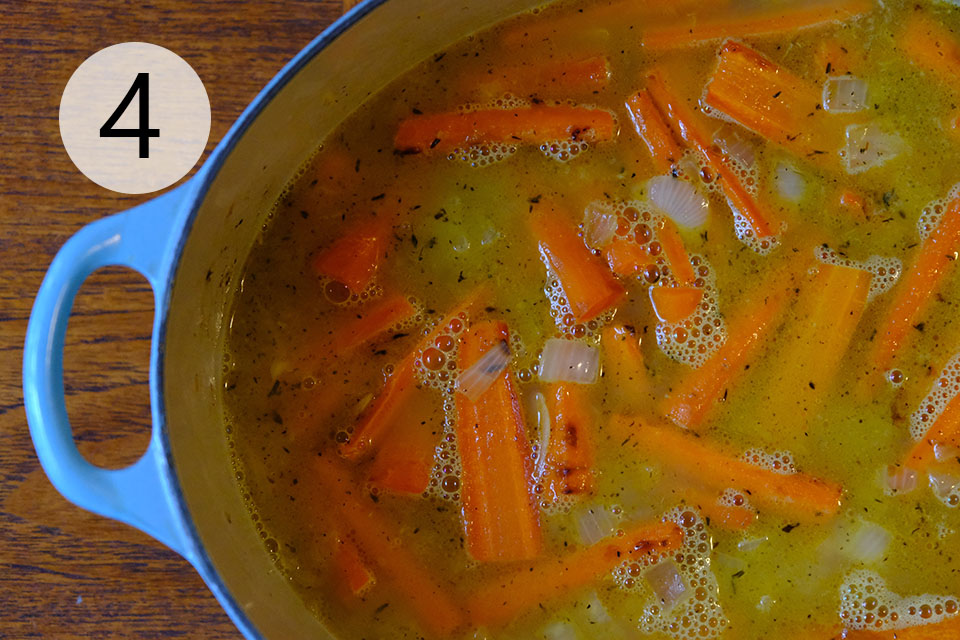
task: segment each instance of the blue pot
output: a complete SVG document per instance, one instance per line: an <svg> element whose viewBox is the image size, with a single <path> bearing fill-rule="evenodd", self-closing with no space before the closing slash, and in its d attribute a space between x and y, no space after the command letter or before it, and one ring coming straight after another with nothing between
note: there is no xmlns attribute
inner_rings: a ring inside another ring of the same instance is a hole
<svg viewBox="0 0 960 640"><path fill-rule="evenodd" d="M246 638L332 638L275 567L246 509L236 478L227 438L222 397L223 349L234 294L248 253L266 221L267 213L297 170L335 126L385 84L421 60L484 26L540 3L535 0L367 0L336 22L289 62L246 109L197 174L180 187L135 208L91 223L66 242L54 259L39 290L29 322L24 357L24 398L31 433L40 462L56 489L78 506L135 526L181 554L192 563ZM75 448L64 400L62 357L67 322L75 295L86 277L108 264L127 266L143 274L154 290L155 310L150 367L150 392L153 426L149 448L133 466L108 471L89 464Z"/></svg>

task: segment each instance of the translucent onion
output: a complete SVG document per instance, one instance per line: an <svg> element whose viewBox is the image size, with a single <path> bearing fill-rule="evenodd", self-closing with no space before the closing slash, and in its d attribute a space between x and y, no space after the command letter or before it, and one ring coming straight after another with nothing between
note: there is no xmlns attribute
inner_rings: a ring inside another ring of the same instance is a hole
<svg viewBox="0 0 960 640"><path fill-rule="evenodd" d="M960 483L960 477L952 474L937 472L928 472L928 481L931 488L938 497L943 498L947 497Z"/></svg>
<svg viewBox="0 0 960 640"><path fill-rule="evenodd" d="M768 540L767 536L745 539L740 541L737 545L738 550L745 552L749 552L755 550Z"/></svg>
<svg viewBox="0 0 960 640"><path fill-rule="evenodd" d="M690 590L672 560L663 560L644 573L644 577L660 601L663 609L667 612L677 603L691 595Z"/></svg>
<svg viewBox="0 0 960 640"><path fill-rule="evenodd" d="M862 110L867 107L867 85L865 80L854 76L845 75L841 76L831 76L826 79L823 87L822 98L823 108L827 111L838 113L850 113Z"/></svg>
<svg viewBox="0 0 960 640"><path fill-rule="evenodd" d="M543 629L542 634L544 640L580 640L575 626L566 622L554 622Z"/></svg>
<svg viewBox="0 0 960 640"><path fill-rule="evenodd" d="M891 466L887 468L886 479L886 487L893 492L898 494L907 493L915 489L918 483L918 475L916 471L904 466Z"/></svg>
<svg viewBox="0 0 960 640"><path fill-rule="evenodd" d="M549 410L544 394L540 392L535 392L532 397L533 408L536 416L539 438L536 458L534 462L534 477L537 481L542 478L544 473L551 432L551 422Z"/></svg>
<svg viewBox="0 0 960 640"><path fill-rule="evenodd" d="M617 528L617 522L607 508L599 505L593 505L581 509L576 516L576 525L581 541L586 545L592 545L613 534Z"/></svg>
<svg viewBox="0 0 960 640"><path fill-rule="evenodd" d="M599 351L594 347L575 341L560 339L550 339L546 343L542 352L540 365L539 378L545 382L569 382L585 384L594 384L599 376Z"/></svg>
<svg viewBox="0 0 960 640"><path fill-rule="evenodd" d="M882 165L899 154L903 146L901 138L895 134L887 133L874 123L867 124L856 124L848 126L845 131L846 143L840 154L846 171L851 174L857 174Z"/></svg>
<svg viewBox="0 0 960 640"><path fill-rule="evenodd" d="M776 168L775 173L775 181L778 194L783 200L794 203L798 203L802 199L806 189L806 181L803 176L799 173L791 166L781 162Z"/></svg>
<svg viewBox="0 0 960 640"><path fill-rule="evenodd" d="M510 351L505 341L500 341L484 354L471 366L459 375L456 386L457 391L461 393L474 402L489 388L507 366L510 358Z"/></svg>
<svg viewBox="0 0 960 640"><path fill-rule="evenodd" d="M617 217L614 212L591 204L584 210L584 236L586 244L593 248L601 248L607 245L614 237L618 224Z"/></svg>
<svg viewBox="0 0 960 640"><path fill-rule="evenodd" d="M753 144L746 139L737 129L730 125L724 125L714 136L714 143L730 158L746 169L752 168L756 159L756 151Z"/></svg>
<svg viewBox="0 0 960 640"><path fill-rule="evenodd" d="M864 522L851 537L847 554L851 559L868 564L873 563L881 559L886 551L892 539L892 535L883 527L874 523Z"/></svg>
<svg viewBox="0 0 960 640"><path fill-rule="evenodd" d="M647 182L650 201L679 226L686 228L694 228L702 226L706 222L709 212L709 202L693 186L690 182L669 176L656 176Z"/></svg>

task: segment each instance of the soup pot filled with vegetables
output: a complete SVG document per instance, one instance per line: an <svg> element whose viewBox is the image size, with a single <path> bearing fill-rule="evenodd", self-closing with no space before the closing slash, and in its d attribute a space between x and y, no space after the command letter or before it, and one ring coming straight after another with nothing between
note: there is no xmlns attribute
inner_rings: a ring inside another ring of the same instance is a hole
<svg viewBox="0 0 960 640"><path fill-rule="evenodd" d="M960 12L948 2L637 2L561 2L525 12L448 45L420 49L419 63L300 144L315 151L265 197L244 204L258 227L245 235L249 252L220 271L222 316L204 329L220 349L208 376L164 381L167 396L195 385L213 398L212 408L182 410L180 418L219 417L222 433L174 438L174 455L199 458L207 438L221 441L224 470L178 471L182 484L212 482L233 493L225 542L200 534L233 567L218 586L270 577L243 616L300 608L285 630L343 638L587 639L592 638L960 638L960 511L960 280L955 273L960 241ZM216 503L185 491L193 513Z"/></svg>

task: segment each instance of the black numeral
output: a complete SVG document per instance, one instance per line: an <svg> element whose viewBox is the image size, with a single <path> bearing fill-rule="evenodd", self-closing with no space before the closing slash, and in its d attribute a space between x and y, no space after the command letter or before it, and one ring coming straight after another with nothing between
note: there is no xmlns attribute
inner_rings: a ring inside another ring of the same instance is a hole
<svg viewBox="0 0 960 640"><path fill-rule="evenodd" d="M117 107L100 129L100 137L134 137L139 138L139 158L149 158L149 137L159 137L159 129L149 128L149 73L138 73L132 85ZM134 129L124 128L115 128L113 127L139 92L139 127Z"/></svg>

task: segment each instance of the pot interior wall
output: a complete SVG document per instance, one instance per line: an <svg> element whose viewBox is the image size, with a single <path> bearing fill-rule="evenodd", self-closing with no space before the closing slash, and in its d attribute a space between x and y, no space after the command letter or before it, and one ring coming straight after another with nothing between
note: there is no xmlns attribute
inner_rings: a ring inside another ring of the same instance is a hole
<svg viewBox="0 0 960 640"><path fill-rule="evenodd" d="M215 590L218 579L261 635L268 638L330 638L273 564L245 508L235 476L225 430L222 397L222 347L230 324L231 298L248 253L262 227L267 212L295 171L331 130L366 99L406 69L461 38L507 16L543 3L535 0L486 0L482 1L394 0L381 4L317 54L274 98L243 136L217 174L199 210L182 254L169 307L163 357L165 410L175 470L201 543L218 576L207 576Z"/></svg>

